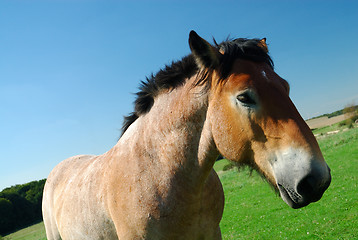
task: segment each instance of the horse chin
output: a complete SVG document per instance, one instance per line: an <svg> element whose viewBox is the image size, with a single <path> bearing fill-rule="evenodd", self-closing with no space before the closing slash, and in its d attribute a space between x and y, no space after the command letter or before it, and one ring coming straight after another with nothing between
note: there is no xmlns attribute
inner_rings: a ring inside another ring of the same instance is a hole
<svg viewBox="0 0 358 240"><path fill-rule="evenodd" d="M293 189L287 188L286 188L282 185L278 183L279 184L277 184L280 195L284 202L292 208L295 209L301 208L306 206L312 202L310 201L304 201L300 195L295 191Z"/></svg>

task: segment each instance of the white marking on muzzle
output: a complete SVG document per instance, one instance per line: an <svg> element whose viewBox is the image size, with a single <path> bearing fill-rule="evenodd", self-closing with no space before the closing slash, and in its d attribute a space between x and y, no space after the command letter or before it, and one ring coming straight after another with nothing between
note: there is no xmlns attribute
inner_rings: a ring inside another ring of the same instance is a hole
<svg viewBox="0 0 358 240"><path fill-rule="evenodd" d="M271 162L278 189L283 200L290 206L294 208L305 206L311 202L311 197L305 189L297 189L301 186L305 186L303 183L305 178L310 176L317 177L316 179L325 179L326 177L327 166L317 159L303 148L296 148L290 147L281 151L276 151ZM314 188L310 193L313 192Z"/></svg>
<svg viewBox="0 0 358 240"><path fill-rule="evenodd" d="M288 178L297 181L297 176L301 176L308 172L311 166L311 162L312 156L303 149L297 148L289 148L282 151L275 151L275 158L272 162L272 166L276 180L284 178Z"/></svg>

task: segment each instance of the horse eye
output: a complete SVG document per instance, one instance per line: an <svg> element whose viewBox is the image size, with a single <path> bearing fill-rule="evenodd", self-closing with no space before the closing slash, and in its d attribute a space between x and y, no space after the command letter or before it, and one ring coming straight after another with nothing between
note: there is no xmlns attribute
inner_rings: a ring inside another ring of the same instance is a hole
<svg viewBox="0 0 358 240"><path fill-rule="evenodd" d="M256 103L254 99L247 93L242 93L244 94L241 94L237 96L237 100L242 103L248 105L255 105Z"/></svg>

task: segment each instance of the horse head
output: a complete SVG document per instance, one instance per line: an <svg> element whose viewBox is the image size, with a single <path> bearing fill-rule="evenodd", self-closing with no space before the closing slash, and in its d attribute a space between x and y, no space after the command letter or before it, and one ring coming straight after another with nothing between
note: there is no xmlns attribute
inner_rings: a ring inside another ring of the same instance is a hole
<svg viewBox="0 0 358 240"><path fill-rule="evenodd" d="M206 78L205 83L209 92L208 97L208 119L211 125L212 136L219 152L228 159L242 165L248 165L260 172L279 193L284 201L292 208L299 208L319 200L329 185L331 180L330 170L324 159L317 142L314 136L289 97L289 83L274 72L273 63L268 54L266 39L238 39L213 46L192 31L189 38L189 44L192 52L200 69L202 79ZM204 81L199 79L196 84L204 84Z"/></svg>

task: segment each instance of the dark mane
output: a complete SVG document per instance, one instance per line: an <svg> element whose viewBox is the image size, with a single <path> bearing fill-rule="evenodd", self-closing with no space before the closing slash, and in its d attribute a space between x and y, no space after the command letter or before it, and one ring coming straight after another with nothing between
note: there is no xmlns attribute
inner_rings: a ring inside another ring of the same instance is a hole
<svg viewBox="0 0 358 240"><path fill-rule="evenodd" d="M137 97L135 103L134 112L124 118L124 122L122 128L122 135L135 120L140 116L149 112L154 102L154 98L163 90L170 90L182 85L185 84L186 80L199 71L197 64L193 55L191 54L178 61L166 66L156 74L146 78L146 81L142 81L138 92L136 93ZM260 45L260 39L249 39L239 38L234 40L230 40L217 44L214 39L216 48L224 52L220 60L219 69L220 78L223 82L227 78L231 70L233 62L238 58L245 59L257 62L266 62L273 70L273 62L268 54ZM203 72L197 80L197 85L201 85L205 84L209 85L205 76L215 69L204 69Z"/></svg>
<svg viewBox="0 0 358 240"><path fill-rule="evenodd" d="M137 97L135 101L135 110L129 115L124 118L124 122L122 128L122 135L127 129L139 116L148 112L151 108L154 103L154 98L158 95L161 90L168 90L173 89L179 86L184 84L186 79L192 77L198 70L198 68L194 58L192 55L188 55L180 60L181 61L173 62L170 66L166 65L164 69L162 69L155 75L152 74L149 78L147 76L146 81L141 81L139 89L140 91L136 93Z"/></svg>

